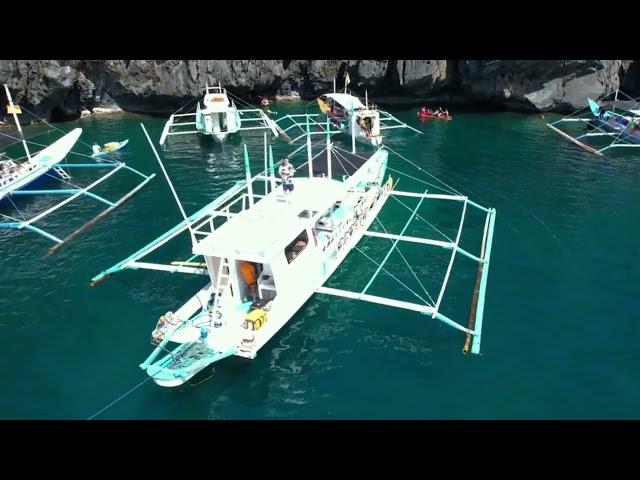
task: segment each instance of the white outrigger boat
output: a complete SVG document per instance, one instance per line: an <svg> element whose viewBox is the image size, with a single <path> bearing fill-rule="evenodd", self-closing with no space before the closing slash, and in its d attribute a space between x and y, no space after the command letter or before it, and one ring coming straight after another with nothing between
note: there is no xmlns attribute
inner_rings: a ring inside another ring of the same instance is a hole
<svg viewBox="0 0 640 480"><path fill-rule="evenodd" d="M0 220L0 229L27 230L38 234L54 242L54 246L48 250L52 254L64 244L76 237L130 198L156 175L147 176L121 162L97 163L62 163L79 140L82 129L76 128L48 146L25 140L18 117L22 112L20 106L14 104L8 86L4 85L8 103L7 110L13 116L20 139L0 132L3 136L22 142L26 157L22 159L0 159ZM87 196L109 206L96 217L64 238L60 238L35 225L49 215L82 195ZM94 187L98 185L121 169L126 169L142 177L143 181L128 193L114 203L90 191ZM13 200L13 197L62 195L68 198L29 218L25 217ZM74 185L68 170L76 168L106 168L112 170L85 187ZM65 188L45 189L36 189L37 184L53 179L65 184ZM34 155L29 150L27 143L46 147ZM6 211L7 207L15 211L15 215L9 215Z"/></svg>
<svg viewBox="0 0 640 480"><path fill-rule="evenodd" d="M552 130L591 154L598 156L603 156L605 151L614 148L635 148L640 147L640 99L635 99L617 89L595 100L587 98L587 105L571 114L547 125ZM594 141L606 140L610 143L604 145L597 145ZM579 125L586 129L582 131L570 127Z"/></svg>
<svg viewBox="0 0 640 480"><path fill-rule="evenodd" d="M181 386L210 365L232 355L252 359L316 292L409 310L442 321L467 335L463 351L480 352L484 304L496 210L484 208L462 195L419 193L395 191L392 178L386 176L389 151L385 146L363 156L353 154L332 144L328 133L326 147L314 156L310 135L306 135L308 177L295 179L295 189L286 196L276 176L272 147L265 142L264 173L251 176L248 151L244 146L246 180L241 181L197 212L187 216L151 140L145 130L149 142L164 173L184 220L137 252L91 279L92 286L125 269L146 269L206 276L203 287L180 308L161 317L151 335L155 349L140 366L158 385L169 387ZM416 294L421 303L403 301L366 293L380 271L389 272L383 267L400 241L450 250L452 255L438 296L429 301ZM323 286L338 267L364 236L393 244L373 275L362 291L349 291ZM478 270L469 324L465 327L442 314L441 305L456 253L477 262ZM403 235L414 218L423 219L417 211L424 202L453 202L461 206L462 213L455 239L431 239ZM419 202L411 214L400 234L368 230L390 197L402 203L398 197L415 197ZM191 239L193 256L186 261L167 264L146 262L141 259L187 230ZM482 247L476 256L460 247L460 237L468 206L485 213ZM263 182L265 195L256 194L253 190Z"/></svg>
<svg viewBox="0 0 640 480"><path fill-rule="evenodd" d="M345 86L343 94L336 91L334 78L334 91L320 96L316 99L321 111L321 114L298 114L286 115L276 121L281 134L293 135L293 131L299 134L291 141L294 143L308 134L315 135L321 135L341 133L348 134L352 140L352 154L356 151L356 141L377 147L383 144L383 132L391 129L406 128L423 135L421 131L401 121L389 113L369 104L367 91L365 91L364 103ZM325 123L328 118L329 124Z"/></svg>
<svg viewBox="0 0 640 480"><path fill-rule="evenodd" d="M162 132L159 143L163 145L168 137L175 135L202 134L213 138L221 143L225 141L228 135L247 130L270 130L276 138L279 132L277 126L266 114L262 109L256 108L239 109L231 95L226 89L220 86L214 87L206 86L202 104L197 103L196 111L191 113L177 113L181 110L171 115ZM235 98L239 103L242 100Z"/></svg>

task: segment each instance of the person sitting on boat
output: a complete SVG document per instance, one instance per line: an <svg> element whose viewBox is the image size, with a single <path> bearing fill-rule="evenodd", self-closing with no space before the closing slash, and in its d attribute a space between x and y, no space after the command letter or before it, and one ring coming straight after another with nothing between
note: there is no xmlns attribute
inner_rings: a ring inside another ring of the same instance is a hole
<svg viewBox="0 0 640 480"><path fill-rule="evenodd" d="M92 147L93 153L96 154L100 153L102 150L100 146L96 144L95 143Z"/></svg>
<svg viewBox="0 0 640 480"><path fill-rule="evenodd" d="M282 163L279 168L279 175L283 182L283 190L286 195L294 189L293 181L292 177L295 172L295 168L293 166L289 161L288 157L285 157Z"/></svg>
<svg viewBox="0 0 640 480"><path fill-rule="evenodd" d="M446 110L445 108L444 113L445 117L449 117L450 115L447 108Z"/></svg>
<svg viewBox="0 0 640 480"><path fill-rule="evenodd" d="M422 106L421 111L421 113L427 113L427 108L424 106Z"/></svg>
<svg viewBox="0 0 640 480"><path fill-rule="evenodd" d="M247 285L248 293L252 297L254 301L257 297L257 272L255 264L250 262L242 261L240 264L240 270L244 280Z"/></svg>

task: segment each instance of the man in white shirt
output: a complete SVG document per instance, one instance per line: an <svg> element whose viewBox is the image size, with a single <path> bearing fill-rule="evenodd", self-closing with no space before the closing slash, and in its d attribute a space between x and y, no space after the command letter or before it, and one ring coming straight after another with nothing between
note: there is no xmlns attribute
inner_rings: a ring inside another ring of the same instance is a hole
<svg viewBox="0 0 640 480"><path fill-rule="evenodd" d="M294 189L293 180L293 176L295 172L295 168L293 166L289 161L288 157L285 157L282 163L279 168L279 175L283 181L282 185L285 196Z"/></svg>

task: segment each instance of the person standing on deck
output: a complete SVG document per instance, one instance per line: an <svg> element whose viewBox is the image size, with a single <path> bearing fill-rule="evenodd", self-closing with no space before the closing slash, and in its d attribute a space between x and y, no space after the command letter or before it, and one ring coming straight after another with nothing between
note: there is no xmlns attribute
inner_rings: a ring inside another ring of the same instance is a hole
<svg viewBox="0 0 640 480"><path fill-rule="evenodd" d="M289 161L288 157L285 157L282 163L279 168L279 175L283 181L282 185L285 196L294 189L293 180L293 174L295 173L295 169Z"/></svg>
<svg viewBox="0 0 640 480"><path fill-rule="evenodd" d="M254 301L257 299L257 274L256 265L250 262L242 261L240 264L240 270L247 287L248 292Z"/></svg>

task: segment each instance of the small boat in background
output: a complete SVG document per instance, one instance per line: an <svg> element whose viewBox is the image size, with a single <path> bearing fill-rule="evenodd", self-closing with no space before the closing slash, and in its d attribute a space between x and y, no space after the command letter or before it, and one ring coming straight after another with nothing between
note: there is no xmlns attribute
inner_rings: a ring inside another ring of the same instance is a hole
<svg viewBox="0 0 640 480"><path fill-rule="evenodd" d="M114 153L123 148L127 145L129 140L127 139L121 142L111 142L107 143L102 147L100 147L96 144L93 145L93 152L92 157L99 157L108 155Z"/></svg>
<svg viewBox="0 0 640 480"><path fill-rule="evenodd" d="M196 111L189 113L179 113L187 104L170 116L166 123L159 141L160 145L164 145L166 139L170 136L176 135L199 134L208 136L221 143L225 141L228 135L243 131L254 130L263 130L270 131L277 139L279 132L276 125L261 108L255 108L240 99L234 96L219 84L217 87L206 86L204 95L202 99L202 106L199 100L196 105ZM238 108L236 103L245 105L245 108Z"/></svg>
<svg viewBox="0 0 640 480"><path fill-rule="evenodd" d="M640 98L633 98L618 89L595 100L587 98L587 105L569 115L551 123L547 123L547 126L557 133L586 151L597 156L603 156L604 152L612 148L635 148L640 147ZM600 140L600 144L595 143Z"/></svg>
<svg viewBox="0 0 640 480"><path fill-rule="evenodd" d="M423 107L417 114L418 117L423 120L429 119L448 120L452 120L452 116L448 112L447 110L441 111L442 110L436 111L432 111Z"/></svg>

